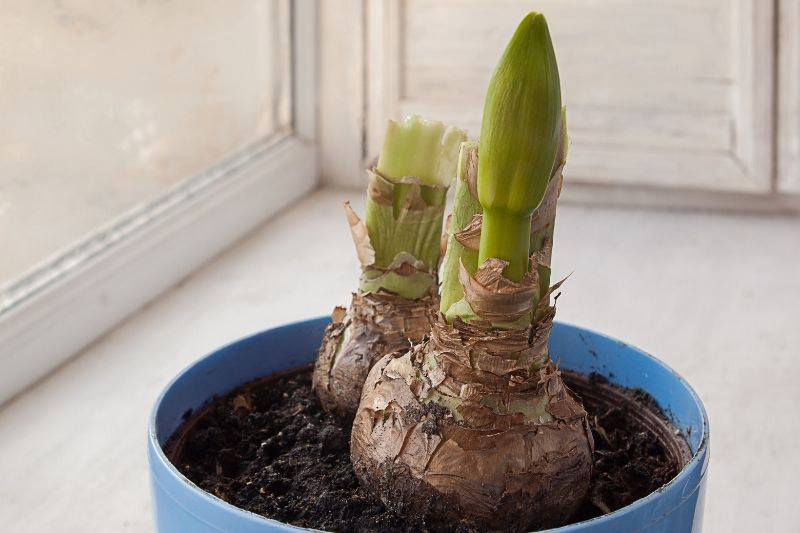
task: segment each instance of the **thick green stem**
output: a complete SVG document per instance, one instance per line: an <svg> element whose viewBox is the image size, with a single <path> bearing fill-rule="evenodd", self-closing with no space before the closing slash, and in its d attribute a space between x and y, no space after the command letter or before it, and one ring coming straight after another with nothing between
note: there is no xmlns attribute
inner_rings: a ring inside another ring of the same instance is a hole
<svg viewBox="0 0 800 533"><path fill-rule="evenodd" d="M363 292L372 292L382 289L414 299L428 293L435 284L440 250L440 242L447 187L456 172L456 159L458 147L466 137L466 133L436 121L426 121L416 115L401 122L389 121L377 168L370 174L364 222L375 257L373 264L364 267L360 287Z"/></svg>
<svg viewBox="0 0 800 533"><path fill-rule="evenodd" d="M531 216L522 216L502 210L490 210L484 209L479 254L479 265L491 257L508 261L508 266L503 270L503 275L511 281L520 282L528 268L528 255L530 243Z"/></svg>
<svg viewBox="0 0 800 533"><path fill-rule="evenodd" d="M415 185L385 183L391 190L387 191L387 198L375 198L368 196L366 204L365 222L372 246L375 250L375 266L387 269L396 258L398 253L405 252L424 263L426 270L434 271L438 263L446 189L442 187L431 187ZM423 189L428 189L427 195L436 199L430 206L422 195ZM398 191L399 185L403 190Z"/></svg>

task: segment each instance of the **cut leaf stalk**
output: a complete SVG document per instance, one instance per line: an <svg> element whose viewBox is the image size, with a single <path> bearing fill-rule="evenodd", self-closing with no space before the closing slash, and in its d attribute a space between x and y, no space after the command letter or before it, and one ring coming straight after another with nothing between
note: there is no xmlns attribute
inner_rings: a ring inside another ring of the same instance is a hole
<svg viewBox="0 0 800 533"><path fill-rule="evenodd" d="M427 275L428 287L435 285L440 250L441 232L447 188L454 175L459 145L467 138L464 132L435 121L427 121L413 115L400 123L389 121L386 138L376 169L371 171L366 206L365 223L370 242L375 252L374 265L363 265L366 274L362 278L361 291L369 293L382 288L408 298L418 298L423 275ZM409 265L404 273L408 279L408 287L401 276L388 276L385 284L381 279L381 274L390 271L398 272L399 263ZM413 267L422 275L414 275L409 267Z"/></svg>
<svg viewBox="0 0 800 533"><path fill-rule="evenodd" d="M437 274L446 191L455 173L458 146L467 138L465 132L434 121L427 121L414 115L401 122L389 121L384 144L377 167L369 170L365 217L363 222L347 203L345 209L362 268L358 293L354 295L349 309L327 329L315 366L313 382L324 408L347 417L352 416L359 401L361 386L373 363L387 352L406 349L410 341L419 342L429 331L428 312L437 302Z"/></svg>

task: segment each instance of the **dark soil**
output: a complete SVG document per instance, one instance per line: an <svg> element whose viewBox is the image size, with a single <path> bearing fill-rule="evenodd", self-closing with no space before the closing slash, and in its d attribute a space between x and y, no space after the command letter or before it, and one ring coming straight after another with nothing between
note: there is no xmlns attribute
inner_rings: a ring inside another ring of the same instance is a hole
<svg viewBox="0 0 800 533"><path fill-rule="evenodd" d="M354 532L361 531L399 532L419 531L385 508L376 494L369 494L359 486L349 460L349 427L322 411L318 400L311 388L311 371L310 367L295 372L254 381L223 397L216 398L199 414L186 413L187 422L166 445L167 455L183 474L203 489L239 507L280 521L321 530ZM571 376L565 373L565 382L583 398L589 416L596 447L594 470L590 494L575 521L588 519L622 507L656 490L672 478L688 458L688 450L682 440L674 437L672 429L652 411L655 403L641 391L622 391L593 377ZM455 524L456 532L477 531L470 523Z"/></svg>

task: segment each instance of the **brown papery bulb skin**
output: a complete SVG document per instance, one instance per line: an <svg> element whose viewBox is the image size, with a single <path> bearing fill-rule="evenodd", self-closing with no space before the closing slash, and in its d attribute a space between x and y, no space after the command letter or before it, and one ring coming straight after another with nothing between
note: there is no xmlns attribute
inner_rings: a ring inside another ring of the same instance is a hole
<svg viewBox="0 0 800 533"><path fill-rule="evenodd" d="M418 300L409 300L395 295L383 293L367 294L354 293L350 308L346 311L339 307L334 312L332 322L325 331L312 376L312 385L318 396L324 409L348 420L352 419L358 406L364 381L373 365L387 353L407 351L412 344L420 342L430 331L430 314L438 304L438 297L433 294Z"/></svg>
<svg viewBox="0 0 800 533"><path fill-rule="evenodd" d="M389 354L376 363L365 382L351 437L351 458L360 483L380 496L389 508L398 510L420 525L451 527L464 517L491 531L502 530L522 531L559 526L567 522L586 497L591 476L593 443L584 407L562 381L561 376L547 356L546 345L552 323L552 316L525 330L499 331L468 325L457 320L452 326L442 319L436 321L430 338L403 354Z"/></svg>

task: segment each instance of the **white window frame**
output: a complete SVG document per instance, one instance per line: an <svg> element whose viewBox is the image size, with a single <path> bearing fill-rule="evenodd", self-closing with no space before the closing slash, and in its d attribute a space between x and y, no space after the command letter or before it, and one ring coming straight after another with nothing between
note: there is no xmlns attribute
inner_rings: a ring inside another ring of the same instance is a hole
<svg viewBox="0 0 800 533"><path fill-rule="evenodd" d="M0 404L5 402L75 354L122 320L170 287L269 217L297 200L318 185L319 175L316 124L316 68L317 0L291 0L292 84L292 128L288 135L261 141L196 177L149 205L126 215L112 226L96 233L39 269L17 286L0 304Z"/></svg>

